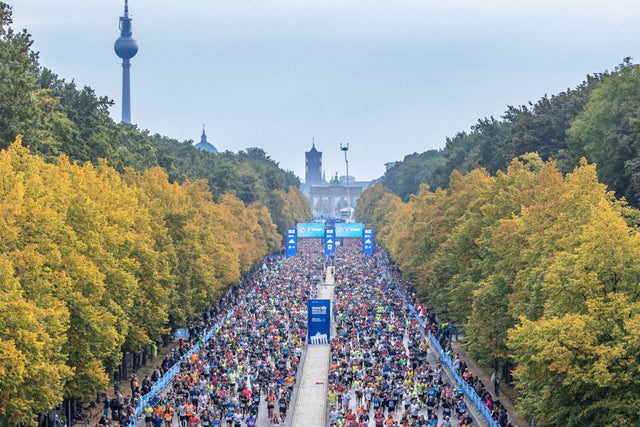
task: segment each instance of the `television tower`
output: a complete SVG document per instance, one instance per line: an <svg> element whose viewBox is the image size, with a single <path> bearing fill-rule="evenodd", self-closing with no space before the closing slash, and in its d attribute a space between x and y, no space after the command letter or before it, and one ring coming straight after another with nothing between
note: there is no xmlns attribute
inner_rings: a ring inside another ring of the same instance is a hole
<svg viewBox="0 0 640 427"><path fill-rule="evenodd" d="M122 64L123 73L122 76L122 123L131 123L130 88L130 59L136 55L138 50L137 42L132 38L131 23L132 19L128 15L128 0L125 0L124 15L120 17L119 26L121 33L120 37L116 41L114 45L114 49L117 56L123 59Z"/></svg>

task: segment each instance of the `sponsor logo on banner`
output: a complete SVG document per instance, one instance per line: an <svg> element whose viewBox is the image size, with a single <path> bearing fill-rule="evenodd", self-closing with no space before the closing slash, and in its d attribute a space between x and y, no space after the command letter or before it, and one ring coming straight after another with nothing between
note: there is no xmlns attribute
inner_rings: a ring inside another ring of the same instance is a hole
<svg viewBox="0 0 640 427"><path fill-rule="evenodd" d="M308 344L330 344L330 330L331 326L330 313L330 299L308 299Z"/></svg>
<svg viewBox="0 0 640 427"><path fill-rule="evenodd" d="M330 256L335 254L336 239L335 238L335 229L331 228L326 228L325 231L325 255Z"/></svg>
<svg viewBox="0 0 640 427"><path fill-rule="evenodd" d="M374 245L373 230L370 228L364 228L363 233L363 253L366 255L372 255L374 252Z"/></svg>
<svg viewBox="0 0 640 427"><path fill-rule="evenodd" d="M363 238L363 223L335 223L335 229L336 237L341 238Z"/></svg>
<svg viewBox="0 0 640 427"><path fill-rule="evenodd" d="M297 238L323 238L325 229L324 223L297 223Z"/></svg>
<svg viewBox="0 0 640 427"><path fill-rule="evenodd" d="M287 257L295 255L297 251L297 233L295 228L290 228L287 230L286 241L287 239L286 248L286 253Z"/></svg>

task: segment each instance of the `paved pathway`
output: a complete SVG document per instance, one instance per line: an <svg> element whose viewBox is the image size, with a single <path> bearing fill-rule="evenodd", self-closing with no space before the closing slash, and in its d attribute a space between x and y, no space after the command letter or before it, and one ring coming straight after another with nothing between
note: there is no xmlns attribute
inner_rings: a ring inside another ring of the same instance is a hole
<svg viewBox="0 0 640 427"><path fill-rule="evenodd" d="M300 381L298 387L292 419L292 427L327 427L327 414L326 401L330 359L330 344L321 345L307 345L305 358ZM319 287L317 298L333 300L335 281L330 271L325 282L325 286ZM334 333L332 320L332 334Z"/></svg>

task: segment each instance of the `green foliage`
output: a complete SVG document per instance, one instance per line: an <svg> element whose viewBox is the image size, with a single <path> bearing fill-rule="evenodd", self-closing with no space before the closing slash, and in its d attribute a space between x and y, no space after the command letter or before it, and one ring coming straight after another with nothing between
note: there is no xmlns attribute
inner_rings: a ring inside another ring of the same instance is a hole
<svg viewBox="0 0 640 427"><path fill-rule="evenodd" d="M429 150L420 154L415 153L405 156L402 162L398 162L395 166L388 170L383 177L382 184L405 201L407 201L410 195L418 192L420 184L427 182L434 182L434 177L436 173L444 164L444 156L442 151L434 150Z"/></svg>
<svg viewBox="0 0 640 427"><path fill-rule="evenodd" d="M568 132L570 146L578 154L598 164L598 172L602 181L606 183L620 196L624 196L632 205L637 206L640 201L640 101L640 67L627 61L617 68L615 72L605 78L597 88L593 91L583 112L576 118Z"/></svg>
<svg viewBox="0 0 640 427"><path fill-rule="evenodd" d="M355 217L357 221L370 225L373 223L374 212L377 205L378 206L381 198L387 193L389 193L388 189L384 187L382 183L378 183L365 191L359 199L355 209Z"/></svg>
<svg viewBox="0 0 640 427"><path fill-rule="evenodd" d="M447 138L445 148L438 151L432 150L408 156L385 174L382 183L406 202L410 194L417 194L420 183L427 183L431 189L444 188L449 184L449 176L455 170L465 173L477 168L483 168L493 175L498 171L506 171L512 159L531 152L537 152L544 162L553 158L563 173L571 171L577 164L580 156L585 156L591 161L601 162L584 151L577 148L577 143L568 144L567 130L573 126L573 122L583 111L593 92L603 80L623 74L628 66L621 66L612 74L606 73L589 76L578 87L550 96L545 96L535 103L519 106L509 106L500 120L493 117L481 119L467 132L460 132L451 138ZM615 180L610 180L603 175L604 182L613 185ZM635 99L633 93L627 93L628 99ZM634 165L627 165L631 171ZM611 169L615 170L616 166L612 164Z"/></svg>
<svg viewBox="0 0 640 427"><path fill-rule="evenodd" d="M6 148L15 138L17 134L26 134L33 124L33 119L38 115L36 101L32 95L37 88L36 81L36 55L31 52L30 48L33 43L30 36L26 31L16 32L9 26L12 22L12 8L6 4L0 1L0 148Z"/></svg>
<svg viewBox="0 0 640 427"><path fill-rule="evenodd" d="M290 172L284 171L260 149L253 149L248 152L240 152L236 154L229 152L214 154L195 149L189 141L183 143L155 134L151 139L151 143L155 150L158 163L168 174L171 181L182 182L186 179L192 180L203 179L207 180L215 199L228 192L234 192L247 205L259 200L271 209L270 198L270 193L274 190L288 191L290 186L299 187L299 180Z"/></svg>
<svg viewBox="0 0 640 427"><path fill-rule="evenodd" d="M273 214L273 221L277 227L277 231L281 236L285 236L288 228L294 228L298 222L309 222L312 218L312 214L310 204L307 198L297 187L291 186L287 192L277 189L271 191L269 202L270 209Z"/></svg>

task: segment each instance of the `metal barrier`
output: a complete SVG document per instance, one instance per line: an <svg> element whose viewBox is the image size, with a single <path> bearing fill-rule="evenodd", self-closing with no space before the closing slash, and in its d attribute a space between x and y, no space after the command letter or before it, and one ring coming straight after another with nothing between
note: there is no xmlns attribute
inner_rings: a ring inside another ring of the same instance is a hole
<svg viewBox="0 0 640 427"><path fill-rule="evenodd" d="M445 353L437 339L433 335L427 328L425 323L414 308L412 304L408 304L405 295L396 287L395 292L403 301L422 328L427 331L430 342L439 355L445 366L458 385L461 385L468 400L473 404L486 420L490 427L501 427L493 418L489 409L485 406L485 402L481 399L473 388L469 386L467 382L457 373L452 364L451 358ZM387 280L392 280L385 267L384 270Z"/></svg>

